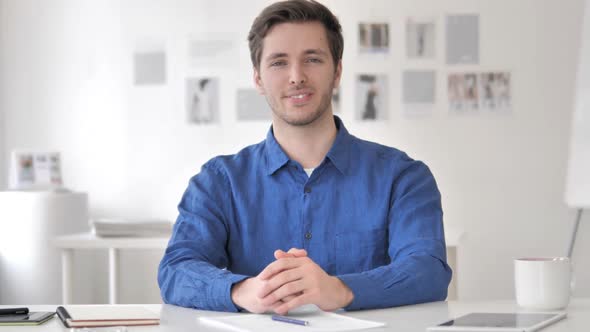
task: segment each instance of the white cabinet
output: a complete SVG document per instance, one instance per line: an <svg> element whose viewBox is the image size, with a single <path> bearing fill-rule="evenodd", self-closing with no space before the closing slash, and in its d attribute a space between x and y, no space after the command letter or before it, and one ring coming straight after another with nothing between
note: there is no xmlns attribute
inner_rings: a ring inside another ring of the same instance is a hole
<svg viewBox="0 0 590 332"><path fill-rule="evenodd" d="M35 192L13 191L0 191L0 304L52 304L61 302L61 274L60 253L58 249L54 247L52 242L55 236L88 231L88 201L86 193L58 192L39 191Z"/></svg>

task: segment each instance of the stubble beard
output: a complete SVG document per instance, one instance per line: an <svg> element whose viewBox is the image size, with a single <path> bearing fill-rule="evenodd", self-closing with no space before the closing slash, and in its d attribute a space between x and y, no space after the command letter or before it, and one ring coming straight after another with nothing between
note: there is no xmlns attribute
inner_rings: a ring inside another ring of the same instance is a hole
<svg viewBox="0 0 590 332"><path fill-rule="evenodd" d="M275 104L267 95L266 99L273 113L284 122L289 125L299 127L306 126L313 123L320 118L329 110L331 105L332 93L334 85L332 83L327 93L323 94L321 98L320 104L315 110L304 117L299 117L296 111L289 112L285 109L280 107L280 101ZM292 117L290 113L294 113Z"/></svg>

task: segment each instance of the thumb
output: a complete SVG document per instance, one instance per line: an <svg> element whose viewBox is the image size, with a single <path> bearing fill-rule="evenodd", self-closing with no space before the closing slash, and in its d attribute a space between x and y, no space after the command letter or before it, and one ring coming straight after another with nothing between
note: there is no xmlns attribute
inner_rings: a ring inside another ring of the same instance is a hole
<svg viewBox="0 0 590 332"><path fill-rule="evenodd" d="M293 257L306 257L307 255L307 251L304 249L291 248L287 253L293 255Z"/></svg>
<svg viewBox="0 0 590 332"><path fill-rule="evenodd" d="M274 251L274 255L275 259L288 258L293 258L306 257L308 252L304 249L291 248L288 252L279 249Z"/></svg>
<svg viewBox="0 0 590 332"><path fill-rule="evenodd" d="M282 250L278 249L279 250L275 250L274 255L275 259L287 258L291 258L295 257L295 256Z"/></svg>

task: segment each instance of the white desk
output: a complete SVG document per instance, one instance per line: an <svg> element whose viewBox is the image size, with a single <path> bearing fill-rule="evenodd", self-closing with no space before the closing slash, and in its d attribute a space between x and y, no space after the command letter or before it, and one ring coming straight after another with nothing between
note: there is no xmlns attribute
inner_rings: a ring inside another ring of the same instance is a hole
<svg viewBox="0 0 590 332"><path fill-rule="evenodd" d="M350 312L343 312L344 315L387 323L385 327L363 330L369 332L392 332L396 331L405 332L425 332L426 328L467 313L474 312L501 312L526 311L517 307L514 301L495 301L475 302L451 301L449 302L439 302L385 309ZM203 316L228 315L224 313L196 310L168 305L144 305L149 309L156 312L160 312L161 322L160 326L127 327L128 332L146 332L165 331L184 332L205 331L209 332L220 331L227 331L202 324L197 318ZM574 299L567 309L568 317L561 321L542 330L544 332L582 332L587 331L590 324L590 298ZM39 326L0 326L0 332L16 331L21 332L45 332L68 331L57 317ZM29 306L31 311L55 311L57 305Z"/></svg>
<svg viewBox="0 0 590 332"><path fill-rule="evenodd" d="M68 304L72 302L72 287L73 253L73 249L108 249L109 253L109 304L116 304L118 301L118 273L119 249L165 249L169 238L143 238L121 237L98 237L92 234L86 233L84 234L76 234L57 237L54 241L55 246L62 249L62 302ZM458 276L457 255L458 248L463 232L451 228L447 228L445 233L447 250L447 260L454 273L448 292L448 300L454 300L458 298L457 285Z"/></svg>

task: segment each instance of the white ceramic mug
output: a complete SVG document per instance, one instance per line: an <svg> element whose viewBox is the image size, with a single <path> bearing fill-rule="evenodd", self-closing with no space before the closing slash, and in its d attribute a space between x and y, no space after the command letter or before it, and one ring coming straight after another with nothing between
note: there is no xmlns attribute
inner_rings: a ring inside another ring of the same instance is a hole
<svg viewBox="0 0 590 332"><path fill-rule="evenodd" d="M540 258L523 258L515 259L514 263L515 271L515 286L517 303L521 307L538 310L555 310L564 308L569 304L570 296L573 287L572 278L572 265L570 259L566 257L544 257Z"/></svg>

